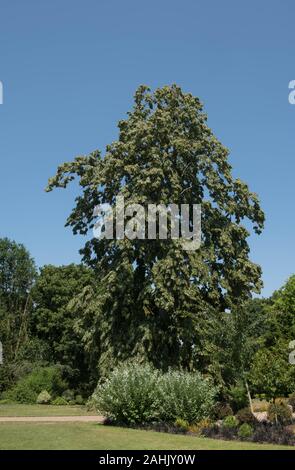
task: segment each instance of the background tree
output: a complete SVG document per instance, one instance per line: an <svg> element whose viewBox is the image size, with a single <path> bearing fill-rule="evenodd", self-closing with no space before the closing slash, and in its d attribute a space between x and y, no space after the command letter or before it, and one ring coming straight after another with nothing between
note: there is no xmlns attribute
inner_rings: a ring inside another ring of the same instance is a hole
<svg viewBox="0 0 295 470"><path fill-rule="evenodd" d="M288 345L286 342L280 341L274 347L260 349L254 356L249 376L249 380L251 384L251 388L256 395L260 395L268 400L275 400L275 398L287 396L295 390L295 373L294 366L288 362L289 353L288 349Z"/></svg>
<svg viewBox="0 0 295 470"><path fill-rule="evenodd" d="M265 299L253 299L238 307L233 309L231 315L228 315L228 329L230 349L228 350L229 354L229 362L233 368L233 378L237 385L243 383L249 404L253 413L252 398L248 379L250 367L256 352L264 343L263 335L266 328L266 314L264 308Z"/></svg>
<svg viewBox="0 0 295 470"><path fill-rule="evenodd" d="M29 316L32 304L31 300L30 293L36 274L36 269L34 261L24 246L8 239L8 238L0 239L0 335L4 348L4 354L6 361L15 359L17 357L20 347L28 338L28 330Z"/></svg>
<svg viewBox="0 0 295 470"><path fill-rule="evenodd" d="M295 339L295 277L294 275L289 278L285 284L268 299L260 300L263 310L264 322L264 326L262 330L255 330L255 334L260 336L260 343L262 347L255 355L250 362L251 366L250 375L251 387L254 393L259 394L264 394L267 399L273 399L280 396L287 396L295 391L295 370L294 365L289 363L289 354L291 351L289 347L289 342Z"/></svg>
<svg viewBox="0 0 295 470"><path fill-rule="evenodd" d="M69 302L83 290L85 286L91 285L93 278L93 274L91 270L85 266L70 264L72 265L58 267L50 265L42 267L32 293L34 304L34 310L31 325L32 334L36 337L43 341L48 345L51 363L59 363L68 367L73 386L83 382L88 386L89 376L89 367L81 339L75 331L75 323L77 319L74 311L68 307Z"/></svg>
<svg viewBox="0 0 295 470"><path fill-rule="evenodd" d="M220 391L220 400L224 402L231 402L234 409L238 409L239 404L246 406L249 401L251 402L251 392L248 382L248 375L254 355L258 349L264 346L265 340L264 336L267 329L267 310L264 309L267 304L267 299L260 299L256 298L239 305L231 310L231 312L224 312L220 315L215 315L211 323L207 322L208 327L204 335L204 342L203 353L207 351L205 369L215 380L218 383Z"/></svg>
<svg viewBox="0 0 295 470"><path fill-rule="evenodd" d="M218 141L209 128L199 99L185 93L177 85L160 88L152 94L147 86L140 86L136 92L134 106L127 119L119 122L119 139L107 147L104 157L97 151L60 166L55 177L49 180L48 190L65 186L77 176L82 190L66 224L72 227L74 233L87 234L96 222L92 211L97 204L106 203L113 204L116 196L125 196L125 203L158 204L202 204L202 248L194 252L184 251L178 240L105 240L90 239L81 251L84 261L97 272L100 295L94 310L93 327L90 332L85 329L84 342L88 346L99 338L102 349L100 363L108 364L106 358L121 360L137 355L152 362L158 367L165 368L176 365L191 369L197 366L195 350L199 350L207 323L212 316L248 298L254 290L259 293L261 269L249 260L248 231L242 224L243 218L252 222L255 233L260 233L264 220L257 196L239 179L233 178L228 160L228 150Z"/></svg>
<svg viewBox="0 0 295 470"><path fill-rule="evenodd" d="M266 343L267 345L271 346L275 344L280 340L290 341L295 339L295 275L292 275L282 287L278 291L274 292L270 299L270 305L268 309L268 330L265 337Z"/></svg>
<svg viewBox="0 0 295 470"><path fill-rule="evenodd" d="M3 363L0 367L0 392L8 387L15 379L27 366L23 363L25 350L29 343L29 324L32 307L32 302L30 294L33 283L36 276L36 270L34 262L29 253L24 246L6 238L0 239L0 337L3 347Z"/></svg>

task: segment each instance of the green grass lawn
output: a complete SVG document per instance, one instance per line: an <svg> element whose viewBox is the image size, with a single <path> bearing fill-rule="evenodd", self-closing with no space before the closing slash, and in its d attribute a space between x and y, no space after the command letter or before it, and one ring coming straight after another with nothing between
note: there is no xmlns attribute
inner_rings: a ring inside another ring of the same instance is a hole
<svg viewBox="0 0 295 470"><path fill-rule="evenodd" d="M51 423L45 424L33 423L0 423L0 449L3 450L15 449L20 450L57 450L70 449L85 450L89 449L98 450L132 450L136 449L143 450L203 450L207 449L214 450L271 449L269 450L284 449L295 449L286 446L270 445L262 445L258 444L229 441L224 441L190 436L176 435L147 431L143 431L114 427L105 426L92 423Z"/></svg>
<svg viewBox="0 0 295 470"><path fill-rule="evenodd" d="M87 411L86 407L80 406L64 406L42 405L31 405L9 404L0 404L0 417L31 416L69 416L92 415L97 414L93 411Z"/></svg>
<svg viewBox="0 0 295 470"><path fill-rule="evenodd" d="M116 427L105 426L92 423L4 423L0 423L0 450L19 449L48 450L79 449L108 450L131 450L135 449L144 450L204 450L209 449L213 450L272 449L285 449L294 450L294 447L248 443L235 441L224 441L190 436L176 435L147 431L142 431ZM17 416L65 416L91 415L95 412L87 412L86 407L74 406L19 405L10 404L0 405L0 417Z"/></svg>

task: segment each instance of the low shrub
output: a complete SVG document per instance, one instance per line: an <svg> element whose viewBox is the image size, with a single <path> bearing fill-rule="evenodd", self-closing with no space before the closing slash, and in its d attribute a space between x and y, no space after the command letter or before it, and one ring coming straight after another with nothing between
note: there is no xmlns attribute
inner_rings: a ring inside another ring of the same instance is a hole
<svg viewBox="0 0 295 470"><path fill-rule="evenodd" d="M70 404L74 404L75 398L75 394L73 390L67 389L62 393L62 396L68 403L73 402Z"/></svg>
<svg viewBox="0 0 295 470"><path fill-rule="evenodd" d="M237 438L237 432L238 428L237 425L233 426L227 426L219 425L215 423L215 424L207 426L202 429L202 436L210 438L221 439L232 440ZM232 418L233 417L228 417L224 419Z"/></svg>
<svg viewBox="0 0 295 470"><path fill-rule="evenodd" d="M205 437L212 438L218 438L220 433L220 426L219 426L215 423L213 424L209 424L208 426L204 426L201 431L201 435Z"/></svg>
<svg viewBox="0 0 295 470"><path fill-rule="evenodd" d="M252 401L252 404L254 412L267 412L269 404L269 402L264 399L259 399L257 398Z"/></svg>
<svg viewBox="0 0 295 470"><path fill-rule="evenodd" d="M210 382L202 377L199 372L190 373L179 371L170 371L159 378L157 385L157 397L159 405L159 417L161 421L174 422L177 418L181 418L191 424L196 423L201 420L208 417L212 414L214 404L214 400L217 390Z"/></svg>
<svg viewBox="0 0 295 470"><path fill-rule="evenodd" d="M67 385L62 376L62 372L59 366L50 366L48 367L39 367L33 370L31 373L19 380L13 388L3 393L2 398L13 402L33 404L35 403L39 394L44 390L46 390L53 396L59 395L66 389Z"/></svg>
<svg viewBox="0 0 295 470"><path fill-rule="evenodd" d="M175 423L155 422L151 422L153 423L149 423L142 425L138 426L137 424L136 429L140 429L145 430L160 432L172 434L183 434L187 432L187 429L182 429L184 428L175 425Z"/></svg>
<svg viewBox="0 0 295 470"><path fill-rule="evenodd" d="M225 417L234 415L233 414L233 411L231 407L228 403L222 403L218 402L220 403L216 403L214 407L214 415L216 419L218 419L223 420Z"/></svg>
<svg viewBox="0 0 295 470"><path fill-rule="evenodd" d="M188 431L191 433L195 434L202 435L203 429L205 429L213 425L212 419L206 418L204 419L203 419L197 423L190 425Z"/></svg>
<svg viewBox="0 0 295 470"><path fill-rule="evenodd" d="M2 396L6 401L16 403L23 403L32 404L36 403L36 399L43 387L37 389L25 379L23 379L16 384L13 388L7 391L3 392Z"/></svg>
<svg viewBox="0 0 295 470"><path fill-rule="evenodd" d="M237 383L235 386L231 387L229 391L230 401L231 408L236 412L241 409L247 407L248 401L248 399L246 389L243 383Z"/></svg>
<svg viewBox="0 0 295 470"><path fill-rule="evenodd" d="M89 397L85 404L87 412L88 411L93 411L97 409L97 400L94 398L95 394L95 393L90 397Z"/></svg>
<svg viewBox="0 0 295 470"><path fill-rule="evenodd" d="M52 402L52 405L59 406L63 406L68 405L68 403L63 397L59 396L60 397L56 397Z"/></svg>
<svg viewBox="0 0 295 470"><path fill-rule="evenodd" d="M222 426L219 430L217 437L218 438L226 440L235 440L237 437L238 430L238 426L234 427L226 427Z"/></svg>
<svg viewBox="0 0 295 470"><path fill-rule="evenodd" d="M271 403L269 406L267 414L268 420L272 423L286 425L292 423L292 411L290 407L283 402L279 402L281 403Z"/></svg>
<svg viewBox="0 0 295 470"><path fill-rule="evenodd" d="M238 437L242 439L248 439L252 437L254 431L253 427L249 424L245 422L239 427L238 433Z"/></svg>
<svg viewBox="0 0 295 470"><path fill-rule="evenodd" d="M276 425L264 422L265 423L257 423L254 429L251 425L244 423L238 428L230 428L214 424L203 429L202 434L205 437L219 439L239 439L262 443L269 443L294 446L295 444L295 436L293 432L280 424Z"/></svg>
<svg viewBox="0 0 295 470"><path fill-rule="evenodd" d="M132 363L122 365L112 372L105 382L99 384L90 401L95 404L97 410L106 416L113 418L116 422L129 425L149 423L157 421L169 423L172 427L177 419L185 420L190 424L197 422L204 418L209 417L212 411L216 389L198 373L192 373L173 371L163 374L148 365L140 365Z"/></svg>
<svg viewBox="0 0 295 470"><path fill-rule="evenodd" d="M258 442L262 443L264 442L277 444L282 445L290 445L295 446L295 436L293 432L285 427L279 424L278 425L274 425L270 423L259 423L255 428L253 436L251 440L254 442Z"/></svg>
<svg viewBox="0 0 295 470"><path fill-rule="evenodd" d="M198 426L198 424L194 423L196 424L191 424L188 429L189 433L193 434L197 434L200 435L202 431L202 427Z"/></svg>
<svg viewBox="0 0 295 470"><path fill-rule="evenodd" d="M38 396L36 402L38 404L50 404L51 400L51 395L45 390L43 390Z"/></svg>
<svg viewBox="0 0 295 470"><path fill-rule="evenodd" d="M226 429L226 428L230 429L234 429L238 427L239 423L239 422L235 416L228 416L223 420L222 425L222 427Z"/></svg>
<svg viewBox="0 0 295 470"><path fill-rule="evenodd" d="M75 404L78 405L82 405L84 404L84 400L82 396L80 395L76 395L75 400Z"/></svg>
<svg viewBox="0 0 295 470"><path fill-rule="evenodd" d="M254 425L257 423L257 419L256 418L251 411L250 408L243 408L237 412L236 417L241 424L247 424Z"/></svg>
<svg viewBox="0 0 295 470"><path fill-rule="evenodd" d="M138 423L145 423L155 421L158 416L158 410L159 404L157 387L159 379L159 372L155 370L149 365L139 365L131 363L122 365L113 371L105 382L99 384L92 397L92 403L94 403L98 411L108 417L113 418L115 422L132 425Z"/></svg>
<svg viewBox="0 0 295 470"><path fill-rule="evenodd" d="M178 418L177 420L176 418L175 424L174 422L175 427L184 432L188 431L189 429L189 423L187 421L180 418Z"/></svg>

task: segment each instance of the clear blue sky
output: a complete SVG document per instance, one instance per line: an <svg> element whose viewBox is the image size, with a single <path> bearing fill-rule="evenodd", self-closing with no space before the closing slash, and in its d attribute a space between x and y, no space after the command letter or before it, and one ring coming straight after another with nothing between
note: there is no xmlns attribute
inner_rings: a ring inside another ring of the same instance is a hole
<svg viewBox="0 0 295 470"><path fill-rule="evenodd" d="M263 294L268 295L295 272L295 222L294 213L295 187L294 182L295 164L294 153L295 107L288 103L288 82L295 78L295 52L294 1L264 0L246 2L229 0L161 0L145 2L138 0L26 0L0 0L0 78L4 86L4 104L0 106L0 146L1 166L0 205L0 236L7 236L25 244L40 266L46 263L61 264L79 261L78 250L83 241L64 228L64 221L73 204L74 190L58 191L48 194L43 191L49 176L53 175L58 164L98 148L104 150L105 144L117 138L116 124L131 106L133 93L138 85L144 83L154 88L175 82L202 99L208 114L208 123L224 145L230 148L234 174L249 183L251 189L259 194L267 218L264 235L251 237L252 259L262 265L265 287Z"/></svg>

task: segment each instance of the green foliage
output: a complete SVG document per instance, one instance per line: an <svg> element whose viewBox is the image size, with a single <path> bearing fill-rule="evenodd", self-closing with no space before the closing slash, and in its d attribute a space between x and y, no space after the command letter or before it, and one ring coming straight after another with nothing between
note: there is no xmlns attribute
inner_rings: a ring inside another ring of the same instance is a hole
<svg viewBox="0 0 295 470"><path fill-rule="evenodd" d="M209 417L212 413L214 405L214 399L217 393L216 389L209 380L204 379L198 372L190 373L178 371L171 371L162 375L158 382L159 416L162 421L170 422L174 422L178 417L190 423L195 423L205 418Z"/></svg>
<svg viewBox="0 0 295 470"><path fill-rule="evenodd" d="M184 432L188 431L190 426L188 422L186 420L179 418L177 418L174 424L176 428L177 428Z"/></svg>
<svg viewBox="0 0 295 470"><path fill-rule="evenodd" d="M32 304L30 294L30 290L36 276L36 269L35 264L29 253L24 246L8 239L7 237L0 240L0 337L3 347L6 364L17 359L20 348L28 340L29 321ZM0 391L2 387L1 382L3 379L6 387L5 376L0 377Z"/></svg>
<svg viewBox="0 0 295 470"><path fill-rule="evenodd" d="M254 430L252 426L249 424L245 422L239 427L238 434L238 436L242 439L248 439L252 437L253 435Z"/></svg>
<svg viewBox="0 0 295 470"><path fill-rule="evenodd" d="M16 358L9 360L6 358L0 368L0 393L11 388L20 380L37 368L48 364L49 354L49 348L46 342L33 337L30 337L20 345L18 353Z"/></svg>
<svg viewBox="0 0 295 470"><path fill-rule="evenodd" d="M287 341L293 340L295 337L295 275L292 275L287 281L284 286L273 294L272 299L272 307L269 312L269 333L267 339L269 344L274 344L279 339L283 339Z"/></svg>
<svg viewBox="0 0 295 470"><path fill-rule="evenodd" d="M224 428L233 429L237 428L239 424L239 423L238 419L234 416L228 416L223 420L222 424Z"/></svg>
<svg viewBox="0 0 295 470"><path fill-rule="evenodd" d="M83 405L84 404L84 400L82 396L80 395L76 395L75 398L75 404L79 405Z"/></svg>
<svg viewBox="0 0 295 470"><path fill-rule="evenodd" d="M209 381L202 378L200 374L173 371L163 374L149 366L132 363L122 365L113 371L105 382L99 385L93 395L93 401L98 411L112 418L116 421L129 424L144 423L157 420L173 423L179 419L192 423L209 416L213 407L216 390Z"/></svg>
<svg viewBox="0 0 295 470"><path fill-rule="evenodd" d="M37 368L28 375L18 381L16 385L11 389L3 393L2 395L4 399L8 399L14 402L23 403L35 403L39 394L44 390L46 390L53 396L60 395L67 386L67 385L62 376L62 372L59 366L50 366L49 367Z"/></svg>
<svg viewBox="0 0 295 470"><path fill-rule="evenodd" d="M39 386L37 391L24 379L16 384L13 388L7 391L3 392L2 397L7 400L11 402L32 404L36 402L37 397L40 392Z"/></svg>
<svg viewBox="0 0 295 470"><path fill-rule="evenodd" d="M282 402L280 403L271 403L269 406L267 414L268 420L273 423L278 423L284 425L290 424L292 421L292 411L288 405Z"/></svg>
<svg viewBox="0 0 295 470"><path fill-rule="evenodd" d="M231 407L228 403L216 403L213 410L214 410L214 414L217 419L219 419L223 420L225 417L234 415L233 414L233 411Z"/></svg>
<svg viewBox="0 0 295 470"><path fill-rule="evenodd" d="M264 319L264 315L257 315L257 310L253 308L253 304L248 302L242 306L238 303L238 308L234 307L232 310L230 317L229 333L231 337L231 361L235 368L238 378L245 383L246 374L245 374L254 355L261 345L261 337L259 334L261 330L263 330L262 326L265 321Z"/></svg>
<svg viewBox="0 0 295 470"><path fill-rule="evenodd" d="M87 286L93 282L93 275L92 271L84 266L71 264L71 265L58 267L50 265L42 267L36 283L33 289L32 294L34 302L34 309L31 324L31 329L34 335L41 340L46 341L50 349L50 355L51 361L65 365L72 371L69 377L70 382L75 386L80 382L89 383L89 366L81 339L75 328L75 324L79 315L68 307L70 301Z"/></svg>
<svg viewBox="0 0 295 470"><path fill-rule="evenodd" d="M202 364L203 351L199 349L210 321L220 312L248 298L251 292L261 290L261 268L249 260L248 231L241 223L245 218L257 234L263 229L264 217L257 197L242 180L234 178L228 160L228 151L217 139L209 128L199 99L183 91L176 84L158 89L152 93L148 87L140 86L135 94L134 105L127 118L118 122L119 134L118 140L107 146L105 156L96 151L85 157L81 156L59 167L55 176L49 180L48 191L58 187L65 188L74 178L78 178L82 193L76 200L76 205L66 221L75 234L86 234L91 231L95 222L93 211L98 204L105 203L113 204L116 196L124 196L125 203L184 204L202 204L202 248L195 251L185 251L179 240L128 240L89 239L82 251L84 262L95 269L100 283L90 291L81 292L73 308L82 315L78 324L85 346L92 356L93 365L98 363L100 373L105 374L118 362L137 355L164 370L175 366L193 370Z"/></svg>
<svg viewBox="0 0 295 470"><path fill-rule="evenodd" d="M218 384L218 399L231 405L215 408L215 414L221 419L246 406L248 385L251 393L271 399L288 395L295 390L295 368L288 363L289 341L295 337L295 274L269 299L249 299L252 292L259 292L261 269L249 260L248 234L244 221L258 233L262 230L264 218L257 198L242 181L233 177L227 151L208 128L200 101L173 84L152 92L143 85L136 91L133 108L126 119L119 122L119 139L107 147L105 156L97 151L61 166L49 183L48 190L65 186L77 176L82 191L67 222L75 234L87 234L95 222L92 209L100 203L113 203L117 196L124 196L126 205L132 202L144 204L202 203L202 247L194 252L185 252L178 240L106 240L89 239L82 251L84 265L44 266L37 275L34 261L24 246L7 239L0 239L0 338L4 346L4 363L0 369L0 393L9 400L33 403L44 388L54 397L63 393L69 403L83 403L83 396L88 396L99 377L103 378L120 363L135 357L156 367L160 372L150 369L150 377L158 376L154 404L145 416L139 404L140 393L132 392L128 410L131 422L141 419L168 419L172 424L177 418L193 423L210 414L215 389L198 374L171 371L171 368L201 372ZM52 362L62 364L64 373L60 377L62 384L43 371L57 369L47 365ZM138 371L143 388L148 390L147 403L154 395ZM237 414L241 422L251 419L244 409ZM125 384L126 390L136 388L131 378ZM206 386L210 391L204 400ZM288 403L295 405L292 395Z"/></svg>
<svg viewBox="0 0 295 470"><path fill-rule="evenodd" d="M206 429L214 425L213 421L209 418L205 418L196 423L192 424L189 426L189 430L190 432L201 436L204 428L205 429Z"/></svg>
<svg viewBox="0 0 295 470"><path fill-rule="evenodd" d="M148 365L126 364L114 370L109 377L104 383L99 384L93 395L93 401L98 411L120 423L132 424L139 423L146 423L154 420L158 414L158 396L157 387L159 379L159 373Z"/></svg>
<svg viewBox="0 0 295 470"><path fill-rule="evenodd" d="M68 402L73 402L74 400L75 395L73 390L67 389L62 393L62 397Z"/></svg>
<svg viewBox="0 0 295 470"><path fill-rule="evenodd" d="M0 239L0 284L1 300L4 300L9 311L11 311L11 306L15 307L20 304L22 300L26 299L28 293L31 287L36 274L36 268L34 262L29 253L24 246L8 239L9 238Z"/></svg>
<svg viewBox="0 0 295 470"><path fill-rule="evenodd" d="M253 425L258 422L256 418L251 411L250 408L246 407L246 408L241 409L237 412L236 417L238 419L239 423L246 424L251 424Z"/></svg>
<svg viewBox="0 0 295 470"><path fill-rule="evenodd" d="M245 407L248 402L248 395L246 391L246 383L250 389L248 376L252 361L256 352L263 347L265 341L266 331L268 330L267 315L268 308L271 303L268 299L251 299L245 302L239 302L231 308L231 312L224 312L218 322L216 315L214 324L208 323L209 327L204 335L203 360L208 348L210 351L210 364L207 371L213 376L216 383L220 384L220 400L229 402L235 412L239 409Z"/></svg>
<svg viewBox="0 0 295 470"><path fill-rule="evenodd" d="M246 389L243 383L239 382L230 388L229 392L231 405L235 411L242 409L246 407L248 403L248 399Z"/></svg>
<svg viewBox="0 0 295 470"><path fill-rule="evenodd" d="M287 344L280 342L274 347L260 349L255 355L253 361L250 372L249 377L253 392L264 396L267 400L271 400L275 398L289 394L294 389L295 383L294 368L288 361L288 357L289 353Z"/></svg>
<svg viewBox="0 0 295 470"><path fill-rule="evenodd" d="M45 390L43 390L38 396L36 402L38 404L50 404L52 398L50 394Z"/></svg>
<svg viewBox="0 0 295 470"><path fill-rule="evenodd" d="M64 406L68 405L68 403L66 399L60 396L58 397L57 397L52 401L52 405L59 406Z"/></svg>

